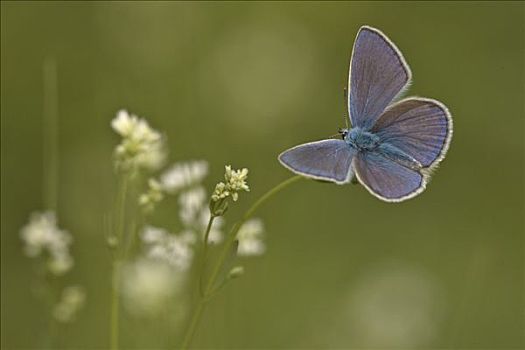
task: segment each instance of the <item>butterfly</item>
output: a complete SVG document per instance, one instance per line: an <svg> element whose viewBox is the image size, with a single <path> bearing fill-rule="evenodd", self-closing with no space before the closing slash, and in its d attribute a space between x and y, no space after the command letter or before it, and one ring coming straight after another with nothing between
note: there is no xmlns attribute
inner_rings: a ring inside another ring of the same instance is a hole
<svg viewBox="0 0 525 350"><path fill-rule="evenodd" d="M309 178L344 184L356 179L372 194L385 202L400 202L414 197L424 191L433 171L444 158L449 147L452 135L452 117L445 105L433 99L417 97L408 97L395 102L408 86L412 75L409 67L399 49L380 30L364 25L359 30L354 43L350 64L347 100L349 118L351 127L340 130L341 139L329 139L303 144L287 150L279 155L279 162L293 172Z"/></svg>

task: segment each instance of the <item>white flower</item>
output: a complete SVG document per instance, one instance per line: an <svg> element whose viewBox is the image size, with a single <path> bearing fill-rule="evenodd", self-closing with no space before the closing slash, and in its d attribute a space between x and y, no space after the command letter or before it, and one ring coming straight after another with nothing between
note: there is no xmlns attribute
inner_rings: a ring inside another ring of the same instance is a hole
<svg viewBox="0 0 525 350"><path fill-rule="evenodd" d="M259 219L250 219L243 224L239 230L237 234L237 238L239 242L237 254L241 256L248 256L261 255L265 252L266 248L264 243L262 239L264 231L263 221Z"/></svg>
<svg viewBox="0 0 525 350"><path fill-rule="evenodd" d="M135 163L140 167L147 169L154 170L159 169L165 163L166 157L166 153L164 148L164 144L162 140L158 140L149 144L148 146L143 148L143 150L136 155Z"/></svg>
<svg viewBox="0 0 525 350"><path fill-rule="evenodd" d="M138 121L138 119L135 115L130 116L126 110L119 110L116 117L112 120L111 125L116 132L123 137L129 137L135 128Z"/></svg>
<svg viewBox="0 0 525 350"><path fill-rule="evenodd" d="M244 168L240 170L232 170L231 166L225 166L225 179L227 183L231 190L237 192L242 190L246 191L250 190L246 182L248 173L248 169Z"/></svg>
<svg viewBox="0 0 525 350"><path fill-rule="evenodd" d="M227 197L230 196L232 197L233 201L237 201L238 197L238 193L241 191L250 191L249 187L246 182L248 174L248 169L244 168L239 170L232 170L231 166L225 166L225 183L221 182L218 183L212 196L213 201L218 201Z"/></svg>
<svg viewBox="0 0 525 350"><path fill-rule="evenodd" d="M142 234L142 239L145 245L146 251L146 256L152 259L165 262L181 271L186 271L191 264L193 257L193 250L186 235L174 235L163 229L150 226L146 226Z"/></svg>
<svg viewBox="0 0 525 350"><path fill-rule="evenodd" d="M167 305L173 302L175 296L182 288L185 276L165 262L146 258L142 258L137 261L124 266L122 277L122 292L124 305L129 312L138 316L154 316L166 309Z"/></svg>
<svg viewBox="0 0 525 350"><path fill-rule="evenodd" d="M52 211L41 213L33 213L30 218L30 222L21 229L20 235L25 244L24 251L30 257L39 257L45 250L49 255L48 266L51 272L57 275L67 272L73 265L73 260L69 253L69 246L72 242L72 237L68 232L57 227L56 216Z"/></svg>
<svg viewBox="0 0 525 350"><path fill-rule="evenodd" d="M161 183L164 190L171 193L174 193L184 188L190 187L200 183L208 175L208 163L203 160L198 160L194 161L176 163L161 175Z"/></svg>
<svg viewBox="0 0 525 350"><path fill-rule="evenodd" d="M115 149L116 160L118 165L127 168L134 167L150 169L156 169L161 166L165 158L163 143L160 133L150 127L146 121L121 109L111 123L112 128L122 137L122 141Z"/></svg>
<svg viewBox="0 0 525 350"><path fill-rule="evenodd" d="M222 182L218 182L216 186L214 192L212 196L212 200L214 201L218 201L222 199L226 198L231 195L230 194L229 189L228 189L226 184Z"/></svg>
<svg viewBox="0 0 525 350"><path fill-rule="evenodd" d="M156 179L151 178L148 182L148 187L147 191L139 196L139 205L146 211L152 211L155 207L164 197L162 189L160 184Z"/></svg>
<svg viewBox="0 0 525 350"><path fill-rule="evenodd" d="M74 320L79 310L84 306L86 297L84 289L80 286L67 286L62 292L61 298L58 304L54 307L53 311L53 315L57 321L64 323L70 322Z"/></svg>
<svg viewBox="0 0 525 350"><path fill-rule="evenodd" d="M134 128L132 128L132 131L129 136L132 139L138 142L151 143L161 140L161 135L155 130L151 128L146 120L142 119L138 119L136 123Z"/></svg>
<svg viewBox="0 0 525 350"><path fill-rule="evenodd" d="M183 224L187 227L195 227L197 220L197 218L201 211L205 208L206 198L206 190L202 187L198 187L182 192L178 198L179 206L179 216Z"/></svg>
<svg viewBox="0 0 525 350"><path fill-rule="evenodd" d="M164 229L151 226L146 226L143 231L141 236L143 243L148 244L155 244L162 243L166 234L166 232Z"/></svg>

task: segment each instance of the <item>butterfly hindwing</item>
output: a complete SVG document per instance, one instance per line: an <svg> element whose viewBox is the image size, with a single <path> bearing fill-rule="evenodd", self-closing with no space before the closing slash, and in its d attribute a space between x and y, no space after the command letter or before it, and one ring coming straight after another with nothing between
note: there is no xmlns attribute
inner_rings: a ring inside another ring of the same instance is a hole
<svg viewBox="0 0 525 350"><path fill-rule="evenodd" d="M377 152L368 152L364 153L358 153L355 158L354 163L356 175L360 183L371 193L378 198L388 202L399 202L413 197L423 191L426 185L426 180L422 174L418 171L404 166Z"/></svg>
<svg viewBox="0 0 525 350"><path fill-rule="evenodd" d="M398 102L390 106L380 117L370 131L379 136L382 142L387 143L396 147L417 160L424 167L433 167L443 158L448 148L452 133L452 119L446 107L438 101L430 99L410 97Z"/></svg>

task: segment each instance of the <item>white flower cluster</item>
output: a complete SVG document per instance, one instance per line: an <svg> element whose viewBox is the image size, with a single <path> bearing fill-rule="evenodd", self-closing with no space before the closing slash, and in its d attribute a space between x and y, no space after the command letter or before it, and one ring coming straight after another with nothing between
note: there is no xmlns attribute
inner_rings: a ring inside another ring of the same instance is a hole
<svg viewBox="0 0 525 350"><path fill-rule="evenodd" d="M157 315L166 309L167 305L173 302L174 298L182 287L185 276L164 261L146 258L142 258L124 266L122 280L122 292L124 305L129 312L137 316L153 316Z"/></svg>
<svg viewBox="0 0 525 350"><path fill-rule="evenodd" d="M117 165L126 169L142 168L154 170L159 168L164 162L165 156L163 140L159 132L151 128L146 120L131 114L124 110L120 110L111 123L112 128L122 137L122 142L115 148L115 153Z"/></svg>
<svg viewBox="0 0 525 350"><path fill-rule="evenodd" d="M216 186L215 190L212 196L212 201L218 201L226 198L230 196L232 197L233 201L237 201L238 197L238 193L241 191L248 191L250 190L246 182L248 174L248 169L244 168L240 170L232 170L231 166L225 166L225 182L219 182Z"/></svg>
<svg viewBox="0 0 525 350"><path fill-rule="evenodd" d="M143 207L154 206L158 201L162 200L163 194L178 194L179 216L187 236L193 234L196 240L205 231L210 215L209 211L206 191L201 184L204 179L208 174L208 163L203 160L192 160L190 161L176 163L172 166L160 176L160 181L150 180L149 187L146 193L141 196L139 202ZM217 217L214 222L210 231L209 240L214 243L222 242L222 235L221 228L223 224L222 218Z"/></svg>
<svg viewBox="0 0 525 350"><path fill-rule="evenodd" d="M80 286L75 285L66 287L62 292L60 301L55 306L53 310L53 315L58 322L67 323L75 320L75 318L78 312L85 304L86 294L84 289Z"/></svg>
<svg viewBox="0 0 525 350"><path fill-rule="evenodd" d="M257 219L251 219L247 221L242 225L237 234L237 238L239 243L237 251L237 254L241 256L252 256L261 255L265 252L266 248L264 243L262 240L264 232L264 228L263 223L261 219L255 218Z"/></svg>
<svg viewBox="0 0 525 350"><path fill-rule="evenodd" d="M150 226L146 226L143 231L141 237L145 247L145 254L149 259L162 261L166 263L180 271L185 271L190 267L193 257L193 252L191 244L194 243L194 237L192 233L184 232L182 234L178 235L173 234L161 228Z"/></svg>
<svg viewBox="0 0 525 350"><path fill-rule="evenodd" d="M70 254L69 247L72 242L72 237L67 231L59 229L57 225L56 217L54 212L49 211L42 213L32 213L29 223L24 226L21 230L20 235L25 244L24 251L30 257L37 257L47 253L47 265L50 272L56 275L61 275L70 270L73 265L73 259Z"/></svg>
<svg viewBox="0 0 525 350"><path fill-rule="evenodd" d="M139 198L139 205L147 212L151 212L159 202L163 199L165 194L180 194L181 191L189 189L199 185L208 174L208 163L203 160L191 160L193 161L179 162L174 164L160 176L160 181L152 178L148 182L148 189Z"/></svg>
<svg viewBox="0 0 525 350"><path fill-rule="evenodd" d="M161 175L160 182L164 190L169 193L175 193L185 188L188 188L201 183L208 174L208 163L203 160L193 160L195 161L180 162L173 165Z"/></svg>

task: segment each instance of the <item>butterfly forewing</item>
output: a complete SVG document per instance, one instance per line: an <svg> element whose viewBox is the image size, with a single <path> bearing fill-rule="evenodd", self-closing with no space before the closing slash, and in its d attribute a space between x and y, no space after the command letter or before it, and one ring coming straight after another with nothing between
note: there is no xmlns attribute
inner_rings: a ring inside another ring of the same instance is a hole
<svg viewBox="0 0 525 350"><path fill-rule="evenodd" d="M352 176L351 169L351 165L355 152L347 143L341 140L329 139L300 145L283 152L279 157L280 162L286 167L295 173L316 179L324 180L338 183L340 184L349 182Z"/></svg>
<svg viewBox="0 0 525 350"><path fill-rule="evenodd" d="M411 78L411 74L409 68L401 54L392 42L382 33L378 30L364 25L359 31L355 41L351 61L349 79L349 99L348 103L350 119L353 127L368 129L373 126L376 120L397 95L407 86Z"/></svg>

